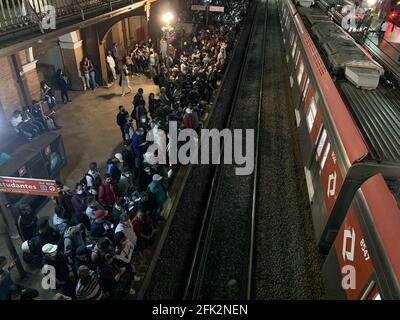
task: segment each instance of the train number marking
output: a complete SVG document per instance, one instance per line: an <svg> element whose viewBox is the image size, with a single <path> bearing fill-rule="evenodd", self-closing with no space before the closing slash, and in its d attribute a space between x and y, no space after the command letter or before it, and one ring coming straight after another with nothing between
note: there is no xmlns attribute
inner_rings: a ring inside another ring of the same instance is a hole
<svg viewBox="0 0 400 320"><path fill-rule="evenodd" d="M344 230L344 234L342 251L342 255L344 260L354 261L355 247L356 239L356 235L353 227L352 230ZM350 240L351 240L350 247L350 251L347 251L347 241Z"/></svg>
<svg viewBox="0 0 400 320"><path fill-rule="evenodd" d="M336 189L337 175L336 171L329 176L328 185L327 194L328 198L333 197L336 195Z"/></svg>
<svg viewBox="0 0 400 320"><path fill-rule="evenodd" d="M361 250L362 250L364 255L365 261L368 261L370 258L368 250L364 239L363 238L360 242Z"/></svg>

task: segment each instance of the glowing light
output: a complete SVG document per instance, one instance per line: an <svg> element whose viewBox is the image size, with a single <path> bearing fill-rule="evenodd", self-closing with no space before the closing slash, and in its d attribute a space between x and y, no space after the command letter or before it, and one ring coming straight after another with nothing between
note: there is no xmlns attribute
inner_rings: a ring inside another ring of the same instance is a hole
<svg viewBox="0 0 400 320"><path fill-rule="evenodd" d="M369 6L374 6L377 2L377 0L367 0L368 7Z"/></svg>
<svg viewBox="0 0 400 320"><path fill-rule="evenodd" d="M167 24L168 24L173 20L174 16L172 12L168 12L162 15L162 21Z"/></svg>

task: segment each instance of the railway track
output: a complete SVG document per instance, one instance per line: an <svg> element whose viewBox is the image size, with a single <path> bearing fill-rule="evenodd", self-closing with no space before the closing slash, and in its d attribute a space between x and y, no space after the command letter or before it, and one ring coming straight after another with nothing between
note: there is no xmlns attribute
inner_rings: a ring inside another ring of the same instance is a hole
<svg viewBox="0 0 400 320"><path fill-rule="evenodd" d="M254 174L247 176L237 176L233 165L220 165L214 176L191 269L185 292L184 299L242 299L250 296L251 288L253 246L253 235L255 218L256 188L258 169L257 160L256 160ZM256 14L253 21L250 37L240 73L232 107L229 117L227 128L232 129L254 129L257 137L259 132L261 106L263 97L264 64L267 11L267 0L259 0L257 3ZM258 136L256 142L255 159L258 158Z"/></svg>
<svg viewBox="0 0 400 320"><path fill-rule="evenodd" d="M228 123L231 129L256 129L255 171L252 176L236 176L232 166L221 165L215 174L184 297L186 299L317 299L323 297L323 291L320 270L321 264L315 243L302 163L298 147L295 123L282 47L277 9L275 0L258 1L257 13L252 28L251 38L239 79L233 106Z"/></svg>
<svg viewBox="0 0 400 320"><path fill-rule="evenodd" d="M324 294L321 272L322 262L318 254L313 228L313 223L308 198L303 166L300 151L293 103L291 99L291 91L289 81L276 0L270 0L267 27L266 68L264 72L264 95L261 114L260 147L258 193L255 238L255 256L253 284L253 298L260 299L321 299Z"/></svg>

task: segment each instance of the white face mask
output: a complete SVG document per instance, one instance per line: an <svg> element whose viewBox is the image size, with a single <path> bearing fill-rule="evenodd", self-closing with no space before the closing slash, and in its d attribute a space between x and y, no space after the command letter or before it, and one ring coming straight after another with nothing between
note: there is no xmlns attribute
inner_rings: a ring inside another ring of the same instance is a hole
<svg viewBox="0 0 400 320"><path fill-rule="evenodd" d="M77 193L78 195L82 195L83 194L83 190L78 190Z"/></svg>

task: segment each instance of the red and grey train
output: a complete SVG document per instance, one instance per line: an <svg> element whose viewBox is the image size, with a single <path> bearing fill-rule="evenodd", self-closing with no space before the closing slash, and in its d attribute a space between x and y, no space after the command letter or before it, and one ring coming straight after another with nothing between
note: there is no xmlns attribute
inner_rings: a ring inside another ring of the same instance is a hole
<svg viewBox="0 0 400 320"><path fill-rule="evenodd" d="M400 299L400 215L398 190L400 179L400 139L396 141L400 136L400 109L390 106L391 110L377 110L376 106L363 105L362 98L366 95L378 95L375 91L361 92L350 83L340 83L329 72L296 7L291 0L281 0L279 6L279 12L287 58L298 131L303 159L315 232L320 252L325 258L322 271L327 298L334 299ZM388 122L381 118L387 114ZM377 101L379 108L386 107ZM375 140L373 134L380 135Z"/></svg>

